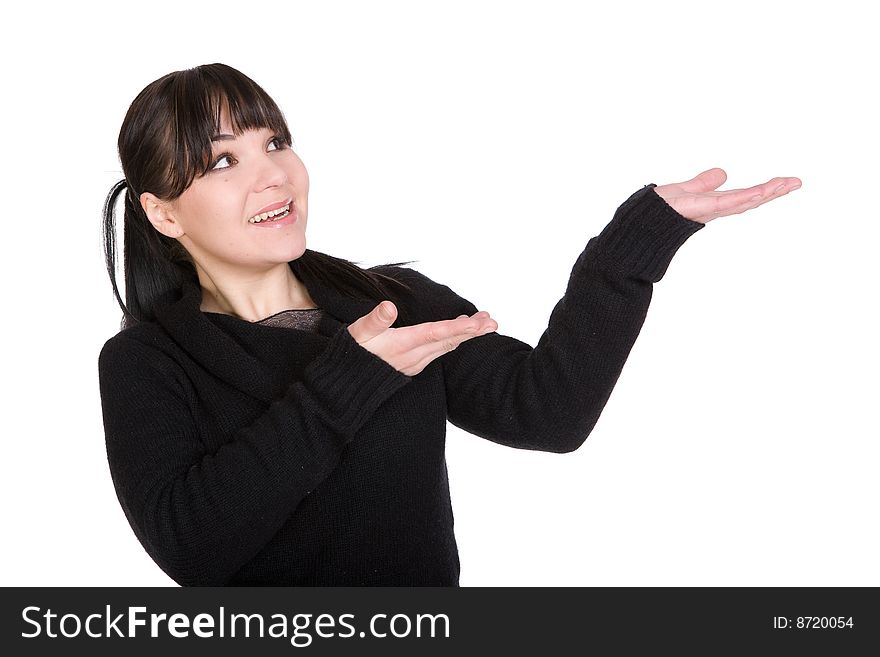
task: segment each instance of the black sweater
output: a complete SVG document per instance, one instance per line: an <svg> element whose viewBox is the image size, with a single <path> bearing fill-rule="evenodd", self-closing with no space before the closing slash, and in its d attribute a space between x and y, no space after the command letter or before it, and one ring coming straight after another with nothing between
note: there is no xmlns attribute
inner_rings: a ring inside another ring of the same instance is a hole
<svg viewBox="0 0 880 657"><path fill-rule="evenodd" d="M576 450L591 432L614 386L646 316L654 282L659 281L679 246L703 225L683 218L653 191L653 183L633 193L598 237L591 239L573 267L569 283L536 347L495 332L466 341L410 378L355 342L346 327L375 307L376 301L345 296L314 280L301 279L323 314L318 332L255 324L232 316L200 311L201 289L193 284L157 318L121 331L106 342L99 356L100 389L110 473L124 513L145 550L169 576L181 585L458 585L460 570L445 460L446 421L480 437L511 447L561 453ZM405 281L416 293L392 297L400 312L395 327L474 314L476 306L410 267L379 266L372 269Z"/></svg>

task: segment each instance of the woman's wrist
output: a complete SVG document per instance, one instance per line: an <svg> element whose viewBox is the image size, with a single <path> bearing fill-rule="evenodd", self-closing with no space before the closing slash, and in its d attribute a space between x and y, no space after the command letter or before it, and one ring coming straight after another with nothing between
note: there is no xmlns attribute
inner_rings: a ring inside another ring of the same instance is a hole
<svg viewBox="0 0 880 657"><path fill-rule="evenodd" d="M625 202L620 205L611 221L593 242L593 250L596 258L604 269L655 283L663 277L673 257L682 244L694 233L703 228L704 224L689 220L682 216L654 191L655 184L651 183L632 194Z"/></svg>

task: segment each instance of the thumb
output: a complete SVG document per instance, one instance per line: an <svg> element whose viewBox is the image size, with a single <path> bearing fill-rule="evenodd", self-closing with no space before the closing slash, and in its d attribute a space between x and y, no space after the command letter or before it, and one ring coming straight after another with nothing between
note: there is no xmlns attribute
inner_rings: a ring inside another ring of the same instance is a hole
<svg viewBox="0 0 880 657"><path fill-rule="evenodd" d="M397 317L397 309L393 302L386 300L377 305L372 311L352 324L349 328L349 330L358 342L362 343L375 337L388 329Z"/></svg>
<svg viewBox="0 0 880 657"><path fill-rule="evenodd" d="M382 301L374 310L377 317L384 326L386 328L391 325L396 318L397 312L396 306L391 301Z"/></svg>
<svg viewBox="0 0 880 657"><path fill-rule="evenodd" d="M679 184L679 186L685 191L689 193L705 193L715 190L727 181L727 173L721 168L716 167L702 172L690 180Z"/></svg>

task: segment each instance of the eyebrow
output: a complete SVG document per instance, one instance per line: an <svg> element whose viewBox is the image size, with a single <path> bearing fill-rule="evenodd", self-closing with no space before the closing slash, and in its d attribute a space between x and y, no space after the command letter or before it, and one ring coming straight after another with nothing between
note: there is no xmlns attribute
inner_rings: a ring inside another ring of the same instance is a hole
<svg viewBox="0 0 880 657"><path fill-rule="evenodd" d="M211 141L218 141L233 140L235 139L234 135L226 134L217 134L211 137Z"/></svg>

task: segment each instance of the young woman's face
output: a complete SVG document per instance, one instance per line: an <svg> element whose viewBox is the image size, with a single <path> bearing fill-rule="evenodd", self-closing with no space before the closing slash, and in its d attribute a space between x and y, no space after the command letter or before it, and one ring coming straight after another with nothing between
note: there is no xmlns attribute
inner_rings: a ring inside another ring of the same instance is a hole
<svg viewBox="0 0 880 657"><path fill-rule="evenodd" d="M301 256L306 247L305 231L307 222L309 179L304 164L283 138L266 128L246 131L236 138L225 116L221 124L221 133L214 139L211 169L202 178L196 178L188 189L170 204L172 213L184 234L178 238L198 264L209 273L258 273L280 263L286 263ZM255 222L255 215L286 205L290 206L286 216L262 217L263 221Z"/></svg>

